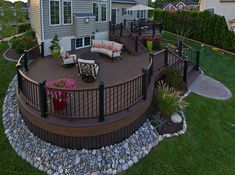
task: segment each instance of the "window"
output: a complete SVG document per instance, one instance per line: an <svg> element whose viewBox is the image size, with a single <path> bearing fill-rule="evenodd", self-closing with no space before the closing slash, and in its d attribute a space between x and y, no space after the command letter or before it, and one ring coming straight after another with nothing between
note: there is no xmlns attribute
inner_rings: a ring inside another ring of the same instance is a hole
<svg viewBox="0 0 235 175"><path fill-rule="evenodd" d="M122 8L122 15L124 15L129 14L127 10L127 8Z"/></svg>
<svg viewBox="0 0 235 175"><path fill-rule="evenodd" d="M92 7L93 13L94 16L95 14L95 20L97 23L99 19L98 18L99 11L98 13L99 9L99 7L98 3L93 3L93 9Z"/></svg>
<svg viewBox="0 0 235 175"><path fill-rule="evenodd" d="M143 10L138 10L137 13L137 18L144 18L145 16L145 11Z"/></svg>
<svg viewBox="0 0 235 175"><path fill-rule="evenodd" d="M85 37L84 40L84 46L90 46L91 44L91 38L89 37Z"/></svg>
<svg viewBox="0 0 235 175"><path fill-rule="evenodd" d="M106 22L107 20L107 3L101 3L101 21Z"/></svg>
<svg viewBox="0 0 235 175"><path fill-rule="evenodd" d="M76 48L80 48L83 47L83 38L77 38L76 41Z"/></svg>
<svg viewBox="0 0 235 175"><path fill-rule="evenodd" d="M50 24L53 25L59 25L60 23L60 1L56 0L50 0Z"/></svg>
<svg viewBox="0 0 235 175"><path fill-rule="evenodd" d="M72 2L70 1L64 1L63 4L63 12L64 18L63 21L64 19L64 24L71 24L72 22Z"/></svg>
<svg viewBox="0 0 235 175"><path fill-rule="evenodd" d="M85 37L77 38L75 42L76 42L75 45L76 43L76 48L79 48L91 46L91 37L89 36L87 37Z"/></svg>

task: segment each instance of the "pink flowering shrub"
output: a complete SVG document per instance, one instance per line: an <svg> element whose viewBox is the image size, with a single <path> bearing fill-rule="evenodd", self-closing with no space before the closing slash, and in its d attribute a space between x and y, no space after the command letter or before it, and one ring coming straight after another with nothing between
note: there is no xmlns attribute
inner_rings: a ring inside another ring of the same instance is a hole
<svg viewBox="0 0 235 175"><path fill-rule="evenodd" d="M72 89L76 89L77 87L76 81L73 79L65 78L61 78L63 79L58 79L53 81L49 81L45 84L49 87L53 87L47 89L47 94L50 98L55 99L59 99L57 100L62 101L66 99L67 97L67 95L71 94L70 92L66 91L67 90ZM54 86L55 88L55 89L53 89ZM66 90L62 90L63 89L65 89ZM59 89L56 89L57 88L59 88ZM60 87L61 89L60 91L60 89Z"/></svg>

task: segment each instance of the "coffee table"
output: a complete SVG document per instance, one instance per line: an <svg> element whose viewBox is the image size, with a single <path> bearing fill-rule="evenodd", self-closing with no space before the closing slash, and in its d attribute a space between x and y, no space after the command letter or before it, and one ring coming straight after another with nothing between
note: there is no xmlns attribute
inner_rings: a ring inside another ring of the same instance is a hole
<svg viewBox="0 0 235 175"><path fill-rule="evenodd" d="M99 57L99 53L95 52L86 52L80 55L81 60L82 59L87 60L95 60Z"/></svg>

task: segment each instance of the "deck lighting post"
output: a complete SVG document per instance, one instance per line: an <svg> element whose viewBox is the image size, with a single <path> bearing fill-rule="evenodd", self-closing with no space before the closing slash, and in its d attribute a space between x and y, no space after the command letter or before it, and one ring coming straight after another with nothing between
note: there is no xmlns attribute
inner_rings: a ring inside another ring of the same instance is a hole
<svg viewBox="0 0 235 175"><path fill-rule="evenodd" d="M155 27L156 23L154 22L153 21L152 30L152 35L155 35Z"/></svg>
<svg viewBox="0 0 235 175"><path fill-rule="evenodd" d="M28 71L28 57L27 50L24 50L24 65L25 71Z"/></svg>
<svg viewBox="0 0 235 175"><path fill-rule="evenodd" d="M167 47L165 47L164 58L164 64L166 68L168 65L168 52L169 52Z"/></svg>
<svg viewBox="0 0 235 175"><path fill-rule="evenodd" d="M46 117L47 105L47 97L45 88L46 82L45 80L41 80L43 81L39 81L39 101L41 114L42 115L40 116L45 118Z"/></svg>
<svg viewBox="0 0 235 175"><path fill-rule="evenodd" d="M19 94L22 88L22 80L21 75L19 71L22 67L22 65L21 64L17 64L16 66L17 70L17 74L18 86L18 92Z"/></svg>
<svg viewBox="0 0 235 175"><path fill-rule="evenodd" d="M187 83L188 73L188 60L184 60L184 66L183 79L184 82Z"/></svg>
<svg viewBox="0 0 235 175"><path fill-rule="evenodd" d="M124 36L123 35L123 25L124 24L120 23L120 37Z"/></svg>
<svg viewBox="0 0 235 175"><path fill-rule="evenodd" d="M200 51L198 49L196 52L196 70L199 70L200 64Z"/></svg>
<svg viewBox="0 0 235 175"><path fill-rule="evenodd" d="M183 45L182 41L179 41L178 45L179 57L182 57L182 53Z"/></svg>
<svg viewBox="0 0 235 175"><path fill-rule="evenodd" d="M131 31L133 34L133 22L131 22Z"/></svg>
<svg viewBox="0 0 235 175"><path fill-rule="evenodd" d="M102 80L99 84L99 122L103 122L104 120L104 83Z"/></svg>
<svg viewBox="0 0 235 175"><path fill-rule="evenodd" d="M142 69L143 74L142 81L142 88L143 100L146 100L147 96L147 70L146 69Z"/></svg>
<svg viewBox="0 0 235 175"><path fill-rule="evenodd" d="M41 57L44 58L44 42L41 42Z"/></svg>
<svg viewBox="0 0 235 175"><path fill-rule="evenodd" d="M140 37L141 35L141 23L139 21L138 25L138 29L140 29L138 31Z"/></svg>

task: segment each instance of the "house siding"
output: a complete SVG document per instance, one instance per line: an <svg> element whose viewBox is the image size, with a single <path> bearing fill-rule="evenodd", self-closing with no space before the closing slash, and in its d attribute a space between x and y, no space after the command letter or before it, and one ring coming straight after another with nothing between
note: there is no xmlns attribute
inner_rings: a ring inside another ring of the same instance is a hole
<svg viewBox="0 0 235 175"><path fill-rule="evenodd" d="M72 25L63 25L62 12L62 6L63 0L60 0L61 6L60 4L61 10L60 8L61 13L60 18L61 24L56 26L52 26L50 25L49 8L49 0L43 0L43 5L44 25L44 31L45 39L48 39L53 38L54 35L57 34L61 37L74 36L75 36L75 30L76 28L74 22L74 20ZM108 31L109 26L110 14L110 0L105 1L103 0L73 0L72 2L73 14L78 13L92 13L92 2L99 2L99 3L103 2L107 2L107 22L103 22L95 23L95 31L99 32L102 31ZM83 27L82 23L78 26L82 27L77 30L82 30L78 33L86 32L86 26L85 22ZM101 13L99 13L99 21L101 18ZM98 7L101 8L101 6Z"/></svg>
<svg viewBox="0 0 235 175"><path fill-rule="evenodd" d="M89 22L87 23L84 22L85 18L82 18L76 17L74 16L75 33L76 38L77 37L88 36L94 35L95 31L96 31L95 26L95 17L89 18Z"/></svg>
<svg viewBox="0 0 235 175"><path fill-rule="evenodd" d="M40 6L40 0L30 0L29 3L29 10L30 20L31 26L35 32L37 37L38 41L42 41L42 34L41 27Z"/></svg>
<svg viewBox="0 0 235 175"><path fill-rule="evenodd" d="M112 5L112 9L117 9L116 23L118 24L123 23L124 19L128 20L132 20L137 19L137 11L132 11L132 15L130 14L122 15L122 8L129 8L137 4L125 3L119 3L113 2ZM136 0L136 2L144 5L148 5L148 1L146 0ZM148 17L148 13L146 10L145 15L146 19Z"/></svg>

